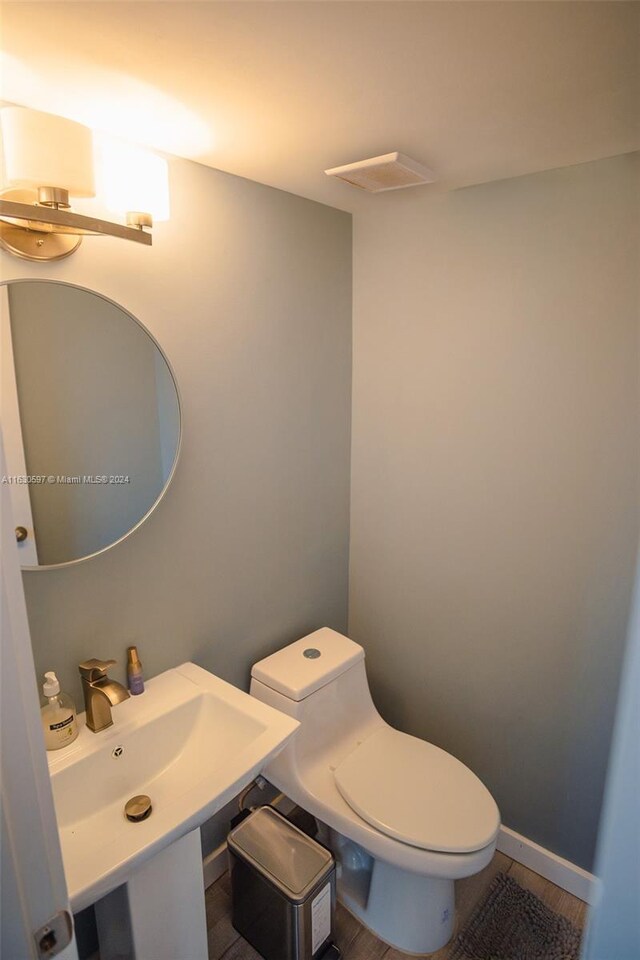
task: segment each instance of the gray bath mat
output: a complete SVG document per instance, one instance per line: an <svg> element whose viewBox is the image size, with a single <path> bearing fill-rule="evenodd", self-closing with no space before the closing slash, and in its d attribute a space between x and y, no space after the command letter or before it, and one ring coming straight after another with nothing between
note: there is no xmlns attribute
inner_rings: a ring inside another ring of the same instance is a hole
<svg viewBox="0 0 640 960"><path fill-rule="evenodd" d="M486 897L477 908L454 943L450 960L578 960L580 945L580 932L570 921L554 912L532 893L519 885L516 881L501 873L495 879Z"/></svg>

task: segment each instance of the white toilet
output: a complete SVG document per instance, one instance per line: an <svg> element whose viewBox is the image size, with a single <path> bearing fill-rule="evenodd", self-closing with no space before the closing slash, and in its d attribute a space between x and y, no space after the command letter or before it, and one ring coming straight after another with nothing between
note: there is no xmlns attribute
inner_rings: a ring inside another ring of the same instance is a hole
<svg viewBox="0 0 640 960"><path fill-rule="evenodd" d="M440 748L389 727L377 712L368 687L362 647L329 628L322 628L253 665L250 695L301 721L299 731L263 772L270 781L321 823L321 838L334 852L338 865L338 897L376 936L402 951L414 954L434 953L450 939L454 926L454 880L478 872L492 860L500 821L498 809L490 793L467 767Z"/></svg>

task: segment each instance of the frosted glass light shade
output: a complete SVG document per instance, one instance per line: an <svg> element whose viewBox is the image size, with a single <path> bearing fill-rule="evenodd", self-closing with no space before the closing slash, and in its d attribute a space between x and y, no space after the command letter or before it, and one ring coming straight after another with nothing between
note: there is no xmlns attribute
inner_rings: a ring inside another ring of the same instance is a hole
<svg viewBox="0 0 640 960"><path fill-rule="evenodd" d="M90 129L76 122L50 114L21 107L5 107L0 112L0 122L2 131L5 174L5 185L34 188L46 186L66 189L72 197L95 197L93 162L93 136Z"/></svg>
<svg viewBox="0 0 640 960"><path fill-rule="evenodd" d="M148 149L98 133L95 141L96 153L96 176L99 199L106 209L122 217L133 211L150 213L154 223L170 220L169 182L167 160Z"/></svg>

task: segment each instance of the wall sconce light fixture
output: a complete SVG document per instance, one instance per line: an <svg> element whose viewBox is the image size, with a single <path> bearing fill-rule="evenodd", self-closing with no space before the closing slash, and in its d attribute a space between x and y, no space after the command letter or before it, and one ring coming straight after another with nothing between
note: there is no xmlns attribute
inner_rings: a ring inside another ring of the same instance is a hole
<svg viewBox="0 0 640 960"><path fill-rule="evenodd" d="M0 110L4 160L4 180L8 187L0 192L0 246L19 257L39 261L57 260L70 255L78 248L84 235L106 235L151 245L151 235L143 228L152 226L152 215L143 212L127 213L127 226L70 211L69 197L95 197L94 176L93 137L91 130L81 124L53 115L21 107L10 106Z"/></svg>

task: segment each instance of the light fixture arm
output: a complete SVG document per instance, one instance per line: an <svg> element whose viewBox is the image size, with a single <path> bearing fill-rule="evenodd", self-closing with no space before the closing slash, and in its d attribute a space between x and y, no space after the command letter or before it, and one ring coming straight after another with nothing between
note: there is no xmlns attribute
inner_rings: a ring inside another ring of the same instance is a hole
<svg viewBox="0 0 640 960"><path fill-rule="evenodd" d="M22 190L8 190L0 194L0 246L12 253L23 258L40 261L63 258L74 252L84 235L102 235L125 239L150 246L152 242L151 234L144 231L143 226L152 224L146 222L136 225L126 226L90 216L81 215L64 208L64 196L58 197L66 192L53 188L40 188L39 192ZM38 202L43 192L47 200L46 204ZM7 194L11 195L13 199L7 199Z"/></svg>
<svg viewBox="0 0 640 960"><path fill-rule="evenodd" d="M26 259L40 261L57 260L68 256L77 249L85 235L100 235L126 239L148 246L152 244L151 234L144 229L153 226L150 214L138 213L128 216L126 225L75 213L70 208L70 197L90 198L96 195L95 187L93 134L89 128L72 120L24 107L8 105L0 109L0 127L2 132L4 177L8 188L0 192L0 246L12 254ZM131 205L144 204L144 200L135 200Z"/></svg>

